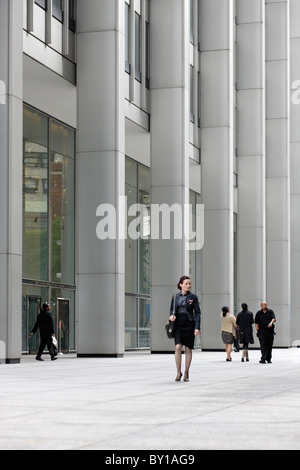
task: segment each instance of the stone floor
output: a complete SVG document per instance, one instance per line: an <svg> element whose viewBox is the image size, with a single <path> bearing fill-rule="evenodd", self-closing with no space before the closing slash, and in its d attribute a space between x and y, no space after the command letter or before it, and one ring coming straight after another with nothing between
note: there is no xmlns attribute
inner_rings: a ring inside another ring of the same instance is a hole
<svg viewBox="0 0 300 470"><path fill-rule="evenodd" d="M250 352L250 363L240 363L241 353L233 353L233 362L227 363L223 352L194 352L189 383L175 383L174 356L127 353L123 359L79 359L73 356L61 356L54 363L45 355L45 363L39 363L31 357L25 357L19 365L0 365L0 450L7 450L205 450L237 449L264 450L300 449L300 348L286 349L273 349L273 364L259 364L260 353L256 350Z"/></svg>

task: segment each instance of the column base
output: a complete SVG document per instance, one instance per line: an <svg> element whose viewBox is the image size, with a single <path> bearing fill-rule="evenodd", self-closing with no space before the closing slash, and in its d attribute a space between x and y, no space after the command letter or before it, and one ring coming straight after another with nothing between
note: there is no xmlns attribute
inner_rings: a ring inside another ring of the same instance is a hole
<svg viewBox="0 0 300 470"><path fill-rule="evenodd" d="M5 359L5 364L9 365L12 364L20 364L21 362L20 358L16 359Z"/></svg>
<svg viewBox="0 0 300 470"><path fill-rule="evenodd" d="M77 358L123 358L124 356L124 354L77 354Z"/></svg>

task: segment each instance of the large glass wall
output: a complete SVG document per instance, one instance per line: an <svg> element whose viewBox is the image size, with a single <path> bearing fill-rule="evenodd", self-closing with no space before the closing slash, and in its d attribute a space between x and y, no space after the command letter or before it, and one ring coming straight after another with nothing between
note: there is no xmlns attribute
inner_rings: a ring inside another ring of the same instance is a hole
<svg viewBox="0 0 300 470"><path fill-rule="evenodd" d="M125 254L126 258L126 270L125 283L126 297L125 304L126 308L125 325L125 349L135 349L150 348L150 237L150 169L126 157L126 187L128 222L128 227L133 223L137 225L139 236L135 238L128 235ZM139 212L133 211L133 215L130 215L130 208L138 204L149 210L149 217L145 211L139 224L135 222L139 216Z"/></svg>
<svg viewBox="0 0 300 470"><path fill-rule="evenodd" d="M35 352L36 345L29 343L27 339L32 327L33 317L37 314L42 303L49 302L54 316L57 335L62 335L62 322L61 315L67 316L68 330L68 340L63 343L67 352L75 349L75 240L75 131L67 126L25 105L24 110L24 147L23 170L23 352ZM64 314L57 312L62 310L64 305Z"/></svg>

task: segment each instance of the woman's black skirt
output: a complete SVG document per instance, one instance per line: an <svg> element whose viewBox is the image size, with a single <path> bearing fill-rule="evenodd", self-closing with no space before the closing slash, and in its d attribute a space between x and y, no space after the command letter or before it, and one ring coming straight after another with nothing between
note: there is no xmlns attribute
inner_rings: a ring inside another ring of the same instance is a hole
<svg viewBox="0 0 300 470"><path fill-rule="evenodd" d="M189 320L187 314L182 315L178 315L176 321L176 326L174 339L175 345L180 344L184 345L190 349L194 349L195 335L195 322Z"/></svg>

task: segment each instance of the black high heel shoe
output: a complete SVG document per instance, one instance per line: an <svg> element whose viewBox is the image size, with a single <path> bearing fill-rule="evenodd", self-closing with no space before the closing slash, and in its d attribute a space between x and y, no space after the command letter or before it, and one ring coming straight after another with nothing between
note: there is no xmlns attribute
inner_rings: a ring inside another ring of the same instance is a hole
<svg viewBox="0 0 300 470"><path fill-rule="evenodd" d="M183 374L181 373L179 377L178 374L175 380L175 382L180 382Z"/></svg>
<svg viewBox="0 0 300 470"><path fill-rule="evenodd" d="M185 374L184 381L185 382L189 382L189 374L187 374L186 376Z"/></svg>

